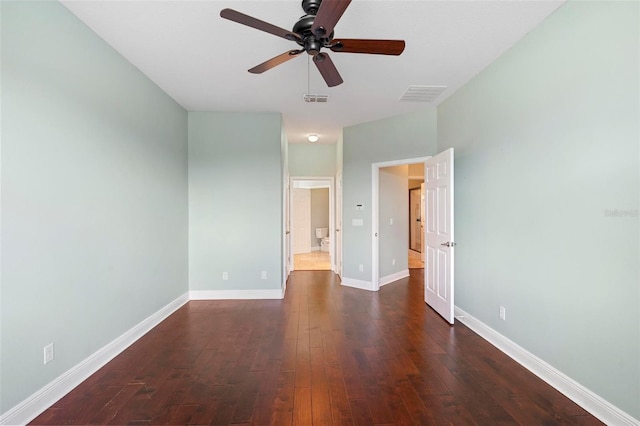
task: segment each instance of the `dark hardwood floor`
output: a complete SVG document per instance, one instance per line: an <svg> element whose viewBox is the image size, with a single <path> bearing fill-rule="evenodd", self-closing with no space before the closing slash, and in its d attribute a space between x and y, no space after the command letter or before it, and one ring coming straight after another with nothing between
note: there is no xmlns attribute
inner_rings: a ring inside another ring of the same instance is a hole
<svg viewBox="0 0 640 426"><path fill-rule="evenodd" d="M423 303L422 270L411 269L411 277L388 285L375 293L343 287L330 271L300 271L292 273L284 300L216 301L191 301L34 420L33 424L143 424L368 425L408 424L429 425L587 425L602 423L459 323L451 327Z"/></svg>

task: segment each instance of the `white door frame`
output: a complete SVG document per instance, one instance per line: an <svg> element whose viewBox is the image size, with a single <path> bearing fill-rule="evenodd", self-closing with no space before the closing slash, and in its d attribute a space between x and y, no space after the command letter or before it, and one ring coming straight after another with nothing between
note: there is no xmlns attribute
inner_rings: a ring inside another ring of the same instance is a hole
<svg viewBox="0 0 640 426"><path fill-rule="evenodd" d="M420 157L382 162L372 163L372 238L372 273L371 275L372 279L371 283L373 291L378 291L380 287L379 284L379 240L378 236L379 230L379 174L381 168L405 165L419 163L423 163L432 156Z"/></svg>
<svg viewBox="0 0 640 426"><path fill-rule="evenodd" d="M328 184L329 188L329 235L331 239L329 254L330 252L331 271L336 272L335 252L335 202L334 198L335 190L335 181L334 177L320 176L290 176L290 197L292 197L295 181L309 181ZM290 272L294 270L293 256L291 256L291 263L289 267ZM293 225L290 228L290 238L292 242L294 237L293 234ZM289 209L291 209L293 204L292 198L289 203ZM290 212L290 217L292 220L292 216Z"/></svg>

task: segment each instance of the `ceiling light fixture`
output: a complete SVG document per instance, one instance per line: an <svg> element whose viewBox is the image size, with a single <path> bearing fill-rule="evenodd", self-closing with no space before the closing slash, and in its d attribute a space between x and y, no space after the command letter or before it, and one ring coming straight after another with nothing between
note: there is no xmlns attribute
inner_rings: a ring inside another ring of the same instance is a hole
<svg viewBox="0 0 640 426"><path fill-rule="evenodd" d="M319 140L319 136L315 134L312 134L307 136L307 140L312 143L314 143L318 141Z"/></svg>

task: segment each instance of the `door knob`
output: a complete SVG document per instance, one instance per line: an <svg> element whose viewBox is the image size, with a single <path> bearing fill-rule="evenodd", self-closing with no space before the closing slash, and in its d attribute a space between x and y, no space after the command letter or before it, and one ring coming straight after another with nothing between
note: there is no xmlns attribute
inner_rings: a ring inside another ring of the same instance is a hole
<svg viewBox="0 0 640 426"><path fill-rule="evenodd" d="M440 244L443 246L449 247L453 247L457 244L453 242L447 242L445 243Z"/></svg>

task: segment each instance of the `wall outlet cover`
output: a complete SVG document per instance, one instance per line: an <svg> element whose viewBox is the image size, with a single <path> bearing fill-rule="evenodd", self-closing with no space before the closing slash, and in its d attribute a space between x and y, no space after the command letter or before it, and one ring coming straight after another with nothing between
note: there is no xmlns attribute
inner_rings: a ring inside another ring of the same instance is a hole
<svg viewBox="0 0 640 426"><path fill-rule="evenodd" d="M54 343L50 343L44 347L44 364L46 364L50 362L54 359Z"/></svg>

